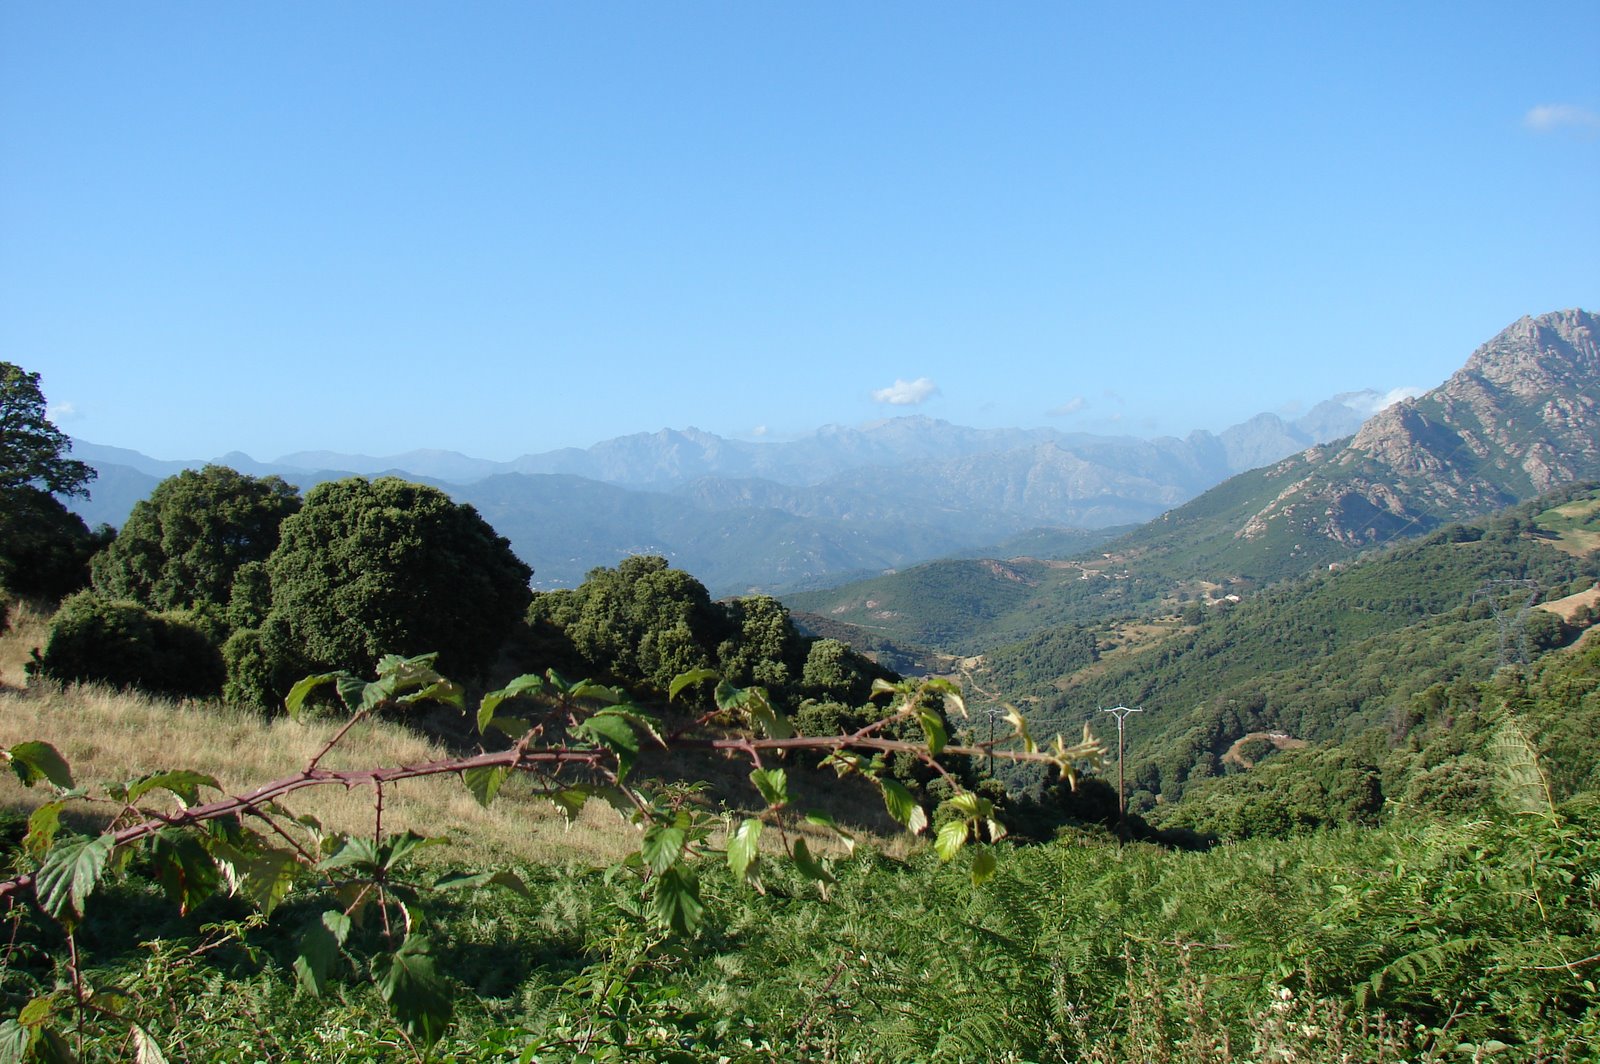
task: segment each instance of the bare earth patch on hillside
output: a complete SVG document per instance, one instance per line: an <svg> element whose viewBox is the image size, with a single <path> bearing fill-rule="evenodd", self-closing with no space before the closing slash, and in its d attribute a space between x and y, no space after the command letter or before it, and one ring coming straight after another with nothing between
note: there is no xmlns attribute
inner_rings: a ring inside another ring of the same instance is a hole
<svg viewBox="0 0 1600 1064"><path fill-rule="evenodd" d="M1249 733L1232 743L1221 759L1224 764L1232 764L1245 769L1253 768L1255 764L1240 753L1242 747L1251 740L1262 739L1269 741L1280 751L1288 749L1298 749L1307 746L1306 741L1290 736L1286 733L1278 731L1257 731Z"/></svg>
<svg viewBox="0 0 1600 1064"><path fill-rule="evenodd" d="M1600 607L1600 585L1564 598L1539 604L1536 608L1556 614L1569 622L1573 621L1577 613L1585 607Z"/></svg>

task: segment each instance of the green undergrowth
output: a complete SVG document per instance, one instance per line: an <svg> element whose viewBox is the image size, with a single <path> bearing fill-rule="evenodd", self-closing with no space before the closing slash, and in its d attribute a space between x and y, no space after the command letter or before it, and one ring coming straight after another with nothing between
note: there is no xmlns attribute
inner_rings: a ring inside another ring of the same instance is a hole
<svg viewBox="0 0 1600 1064"><path fill-rule="evenodd" d="M1548 815L1329 831L1287 840L1257 840L1192 854L1080 835L1004 852L996 875L982 886L924 851L902 861L864 850L839 861L828 901L798 875L774 868L759 896L711 861L700 869L707 918L694 936L673 935L651 922L636 878L574 867L517 866L528 895L467 891L428 909L440 967L459 987L455 1022L432 1056L454 1061L722 1060L994 1061L1233 1060L1593 1060L1600 1051L1594 979L1600 964L1600 810L1586 797ZM389 1060L413 1056L370 984L344 974L321 1000L297 994L289 965L302 916L320 911L317 896L291 897L266 926L224 898L180 918L134 875L123 881L103 923L80 932L81 955L95 987L121 986L170 1061ZM25 929L0 982L10 1008L51 983L50 944ZM127 1059L126 1029L98 1031L89 1023L83 1060Z"/></svg>

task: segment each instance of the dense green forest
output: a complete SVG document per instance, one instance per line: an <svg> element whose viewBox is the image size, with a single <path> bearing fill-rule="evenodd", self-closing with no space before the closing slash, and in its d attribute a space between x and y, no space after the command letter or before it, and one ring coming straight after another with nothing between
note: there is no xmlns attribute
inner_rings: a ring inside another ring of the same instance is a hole
<svg viewBox="0 0 1600 1064"><path fill-rule="evenodd" d="M216 466L170 479L115 533L62 526L47 500L88 486L44 416L36 378L0 363L26 460L0 472L5 518L32 531L1 543L0 623L38 624L25 687L0 685L0 709L155 691L221 717L229 706L332 733L309 761L237 794L182 764L90 785L71 764L96 744L60 712L52 734L5 735L0 752L16 779L4 810L6 946L0 948L0 1061L448 1060L453 1061L1113 1061L1592 1060L1600 1058L1600 653L1593 607L1558 615L1533 607L1595 586L1597 488L1586 484L1323 571L1241 594L1044 563L948 563L918 571L900 611L903 630L952 647L982 629L964 694L945 678L903 678L832 634L805 634L775 598L712 599L700 581L654 557L628 558L566 591L530 593L528 570L479 514L422 485L351 477L306 494ZM554 805L582 832L586 807L613 808L627 826L628 856L606 865L501 857L464 869L443 840L392 827L397 790L427 779L464 788L481 808L513 792ZM1076 726L1116 703L1130 705L1130 817L1118 816L1113 756ZM363 763L366 721L428 734L443 751L427 762ZM372 795L361 831L336 830L295 809L301 793L323 785ZM967 609L956 628L916 619L939 602Z"/></svg>

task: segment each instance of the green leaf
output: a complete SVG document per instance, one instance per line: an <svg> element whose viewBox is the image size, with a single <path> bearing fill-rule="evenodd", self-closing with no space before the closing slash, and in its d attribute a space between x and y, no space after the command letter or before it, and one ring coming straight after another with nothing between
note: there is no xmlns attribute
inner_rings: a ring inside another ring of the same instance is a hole
<svg viewBox="0 0 1600 1064"><path fill-rule="evenodd" d="M135 1064L168 1064L168 1059L164 1054L154 1037L138 1024L133 1024L131 1030L135 1054Z"/></svg>
<svg viewBox="0 0 1600 1064"><path fill-rule="evenodd" d="M348 936L351 925L350 918L338 910L327 910L317 922L310 924L300 940L297 955L292 965L299 987L314 997L320 997L325 990L328 976L339 958L341 948Z"/></svg>
<svg viewBox="0 0 1600 1064"><path fill-rule="evenodd" d="M450 873L442 876L435 881L434 888L438 890L465 889L486 886L498 886L503 887L526 899L530 894L524 881L514 873L506 870L492 872L472 873Z"/></svg>
<svg viewBox="0 0 1600 1064"><path fill-rule="evenodd" d="M369 873L374 872L380 867L378 851L372 840L362 836L345 838L335 852L320 862L317 867L321 870L330 870L344 867L357 866Z"/></svg>
<svg viewBox="0 0 1600 1064"><path fill-rule="evenodd" d="M24 849L36 859L42 859L53 843L60 826L60 817L66 803L58 800L45 803L40 806L30 815L28 831L23 841Z"/></svg>
<svg viewBox="0 0 1600 1064"><path fill-rule="evenodd" d="M764 892L758 873L760 855L759 840L763 825L758 819L748 818L742 821L739 827L728 839L726 845L727 859L730 869L737 879L747 883L759 892Z"/></svg>
<svg viewBox="0 0 1600 1064"><path fill-rule="evenodd" d="M780 808L788 803L787 778L786 772L783 768L765 769L757 768L750 773L750 778L770 807L775 809Z"/></svg>
<svg viewBox="0 0 1600 1064"><path fill-rule="evenodd" d="M286 849L263 848L251 855L247 861L233 865L233 885L235 894L246 899L265 916L270 916L292 888L301 868L296 852Z"/></svg>
<svg viewBox="0 0 1600 1064"><path fill-rule="evenodd" d="M911 793L904 785L893 779L881 779L880 782L887 811L895 821L903 825L913 834L920 834L929 825L926 813Z"/></svg>
<svg viewBox="0 0 1600 1064"><path fill-rule="evenodd" d="M692 935L703 917L704 907L700 900L698 881L693 871L676 864L667 869L655 879L653 903L656 914L663 924L682 935Z"/></svg>
<svg viewBox="0 0 1600 1064"><path fill-rule="evenodd" d="M509 777L510 769L505 764L470 768L462 772L463 781L480 805L486 808L493 802L505 780Z"/></svg>
<svg viewBox="0 0 1600 1064"><path fill-rule="evenodd" d="M676 862L683 853L687 838L687 814L681 814L670 824L653 823L647 828L641 844L641 854L648 866L658 874L663 873Z"/></svg>
<svg viewBox="0 0 1600 1064"><path fill-rule="evenodd" d="M24 1064L32 1039L30 1031L15 1019L10 1019L0 1023L0 1064Z"/></svg>
<svg viewBox="0 0 1600 1064"><path fill-rule="evenodd" d="M488 729L498 731L510 738L517 739L530 731L530 724L525 718L509 715L495 715L487 724Z"/></svg>
<svg viewBox="0 0 1600 1064"><path fill-rule="evenodd" d="M973 851L971 875L974 886L980 886L994 874L998 864L997 857L990 847L975 847Z"/></svg>
<svg viewBox="0 0 1600 1064"><path fill-rule="evenodd" d="M590 790L582 787L573 787L552 793L547 796L561 811L569 827L576 819L592 794Z"/></svg>
<svg viewBox="0 0 1600 1064"><path fill-rule="evenodd" d="M51 744L41 741L29 741L15 745L4 752L14 771L24 786L30 787L41 780L46 780L58 788L68 790L74 786L69 767L57 750Z"/></svg>
<svg viewBox="0 0 1600 1064"><path fill-rule="evenodd" d="M934 848L941 861L948 862L956 855L967 842L969 830L966 820L952 820L947 822L940 828L934 841Z"/></svg>
<svg viewBox="0 0 1600 1064"><path fill-rule="evenodd" d="M535 674L524 674L514 679L503 688L486 694L481 701L477 714L477 724L480 734L485 733L495 715L497 708L506 700L530 695L542 691L545 686L544 678Z"/></svg>
<svg viewBox="0 0 1600 1064"><path fill-rule="evenodd" d="M83 915L85 902L106 870L114 849L114 836L109 833L96 836L79 836L57 841L44 860L35 878L35 891L42 908L57 918L69 913L79 918Z"/></svg>
<svg viewBox="0 0 1600 1064"><path fill-rule="evenodd" d="M618 762L618 779L624 777L637 756L639 749L639 738L632 725L625 718L610 714L598 714L585 720L574 730L574 735L604 746L612 752Z"/></svg>
<svg viewBox="0 0 1600 1064"><path fill-rule="evenodd" d="M825 885L836 883L836 879L824 862L819 860L812 855L804 838L795 839L793 857L797 870L807 878Z"/></svg>
<svg viewBox="0 0 1600 1064"><path fill-rule="evenodd" d="M437 1042L449 1024L453 1009L448 986L435 969L429 941L422 935L410 935L397 951L376 956L372 964L372 973L380 994L388 1005L401 1028L428 1047Z"/></svg>
<svg viewBox="0 0 1600 1064"><path fill-rule="evenodd" d="M167 790L176 796L186 805L190 806L200 803L199 788L204 785L221 792L222 786L211 775L187 770L174 770L152 773L127 784L125 802L132 804L145 794L156 789Z"/></svg>
<svg viewBox="0 0 1600 1064"><path fill-rule="evenodd" d="M757 730L768 737L780 739L793 737L794 732L786 717L773 706L766 690L761 687L737 688L724 681L719 682L716 693L716 702L719 709L729 712L739 712L746 716Z"/></svg>
<svg viewBox="0 0 1600 1064"><path fill-rule="evenodd" d="M349 675L343 672L333 672L306 677L294 684L285 700L285 708L291 720L297 720L307 697L313 692L326 684L335 682Z"/></svg>
<svg viewBox="0 0 1600 1064"><path fill-rule="evenodd" d="M847 852L853 853L856 843L855 837L840 827L832 816L824 812L810 811L805 814L805 821L811 824L828 829L845 845Z"/></svg>
<svg viewBox="0 0 1600 1064"><path fill-rule="evenodd" d="M708 668L687 671L678 675L670 682L668 693L670 701L675 700L678 694L686 687L698 684L708 680L718 679L718 671Z"/></svg>
<svg viewBox="0 0 1600 1064"><path fill-rule="evenodd" d="M882 678L874 678L871 685L871 696L876 697L883 694L892 694L901 690L901 686L895 683Z"/></svg>
<svg viewBox="0 0 1600 1064"><path fill-rule="evenodd" d="M930 754L937 756L947 744L948 740L947 732L942 720L936 712L930 709L920 708L916 712L917 718L925 734Z"/></svg>
<svg viewBox="0 0 1600 1064"><path fill-rule="evenodd" d="M180 913L186 914L199 904L215 895L221 882L221 874L213 857L199 838L191 832L173 829L163 829L150 839L149 848L153 874L170 900L179 906Z"/></svg>
<svg viewBox="0 0 1600 1064"><path fill-rule="evenodd" d="M402 834L388 837L378 851L381 867L386 870L392 870L399 866L414 850L429 846L442 844L444 840L437 837L426 837L409 830Z"/></svg>

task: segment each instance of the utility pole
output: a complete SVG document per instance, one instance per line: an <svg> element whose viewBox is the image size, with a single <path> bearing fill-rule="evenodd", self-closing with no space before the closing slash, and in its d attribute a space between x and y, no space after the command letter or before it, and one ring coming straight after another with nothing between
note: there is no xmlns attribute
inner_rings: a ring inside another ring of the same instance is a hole
<svg viewBox="0 0 1600 1064"><path fill-rule="evenodd" d="M1121 705L1111 708L1102 708L1101 711L1112 714L1116 719L1118 727L1118 776L1119 824L1125 822L1125 809L1124 748L1124 721L1129 714L1142 711L1142 707L1131 708Z"/></svg>

